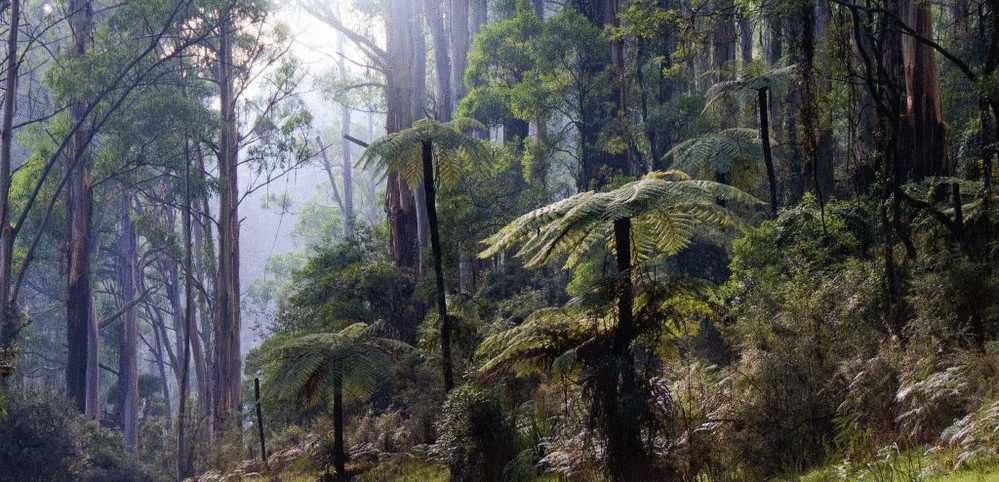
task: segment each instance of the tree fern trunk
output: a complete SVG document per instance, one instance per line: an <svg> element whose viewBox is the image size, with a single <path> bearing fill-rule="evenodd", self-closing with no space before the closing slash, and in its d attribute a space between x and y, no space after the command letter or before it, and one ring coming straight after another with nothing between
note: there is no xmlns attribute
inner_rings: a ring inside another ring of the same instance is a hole
<svg viewBox="0 0 999 482"><path fill-rule="evenodd" d="M334 468L336 472L335 480L340 481L349 480L345 468L347 457L344 445L344 424L343 401L343 389L341 380L337 380L334 384L333 391L333 407L334 429L333 454L332 455Z"/></svg>
<svg viewBox="0 0 999 482"><path fill-rule="evenodd" d="M644 450L640 436L639 415L640 407L636 396L635 377L630 347L635 335L633 308L634 296L631 275L632 262L630 250L631 240L631 220L627 218L614 221L614 234L618 275L617 285L618 305L618 326L612 344L607 376L604 382L604 421L607 440L607 458L608 470L614 481L649 480L652 473L645 463Z"/></svg>
<svg viewBox="0 0 999 482"><path fill-rule="evenodd" d="M450 321L447 314L446 301L438 220L436 208L436 197L434 181L432 158L432 142L424 141L422 145L423 180L426 202L427 215L429 226L434 269L436 282L438 311L440 322L440 332L442 367L445 391L449 392L453 387L453 379L450 340Z"/></svg>
<svg viewBox="0 0 999 482"><path fill-rule="evenodd" d="M770 199L771 215L776 216L779 206L777 191L777 183L773 160L770 138L769 125L768 96L768 89L760 89L758 92L758 107L760 123L760 133L765 165L768 179Z"/></svg>

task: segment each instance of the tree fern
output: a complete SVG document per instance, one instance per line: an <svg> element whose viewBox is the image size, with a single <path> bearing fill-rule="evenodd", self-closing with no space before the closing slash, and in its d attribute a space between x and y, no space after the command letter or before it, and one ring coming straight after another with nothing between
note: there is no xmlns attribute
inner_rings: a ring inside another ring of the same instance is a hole
<svg viewBox="0 0 999 482"><path fill-rule="evenodd" d="M737 102L743 104L752 103L756 98L757 91L766 90L772 91L781 89L789 83L796 69L796 65L791 65L770 70L758 71L739 79L719 82L711 86L705 94L706 102L704 112L716 112L723 102Z"/></svg>
<svg viewBox="0 0 999 482"><path fill-rule="evenodd" d="M617 478L641 480L656 471L639 436L639 416L633 404L642 397L637 394L631 345L643 330L642 323L636 323L633 268L645 258L656 253L669 256L686 246L700 227L722 227L737 224L731 211L717 202L722 199L729 206L759 204L756 198L733 187L709 181L693 180L680 171L652 173L609 192L585 192L521 216L484 242L489 246L479 256L488 257L521 244L517 256L525 258L528 266L539 266L554 256L567 256L566 267L571 268L584 258L596 243L607 242L616 259L617 271L614 290L617 296L617 327L605 337L597 335L558 356L559 365L565 365L585 347L597 347L605 343L603 362L598 364L588 382L594 391L592 417L604 421L608 470ZM512 360L532 360L558 351L556 342L576 340L549 336L552 323L545 323L543 318L484 344L484 353L497 353L484 365L489 369ZM550 318L564 323L566 319Z"/></svg>
<svg viewBox="0 0 999 482"><path fill-rule="evenodd" d="M415 187L423 180L422 155L421 149L424 142L432 143L435 168L434 178L446 187L455 185L460 179L465 168L481 163L489 159L490 153L487 145L467 133L468 131L486 129L480 122L469 118L458 118L446 123L425 119L418 120L411 127L373 141L357 162L358 166L378 172L397 172L404 179Z"/></svg>
<svg viewBox="0 0 999 482"><path fill-rule="evenodd" d="M441 326L440 333L442 357L442 369L445 391L450 391L453 387L452 363L450 345L450 321L447 312L441 245L436 205L436 179L447 185L456 184L461 175L464 162L480 162L488 157L489 151L485 144L463 132L485 127L476 120L460 118L448 123L441 123L426 119L418 121L410 128L387 136L373 142L358 162L366 168L376 167L398 173L415 185L421 180L424 188L436 283L436 299Z"/></svg>
<svg viewBox="0 0 999 482"><path fill-rule="evenodd" d="M760 176L759 160L763 157L761 140L757 130L742 128L731 128L707 134L678 143L664 156L668 159L672 158L672 167L700 178L713 178L716 173L732 176L735 184L744 186Z"/></svg>
<svg viewBox="0 0 999 482"><path fill-rule="evenodd" d="M693 180L680 171L654 172L608 193L585 192L525 214L485 240L487 247L479 256L487 258L520 245L517 256L524 258L529 267L541 266L553 256L567 256L566 268L571 270L596 243L610 242L614 220L633 219L631 248L634 259L640 262L654 255L672 255L687 246L698 229L735 226L739 222L730 209L720 206L717 201L722 200L739 205L755 206L761 203L756 198L734 187L706 180ZM616 248L610 245L611 252L616 253Z"/></svg>
<svg viewBox="0 0 999 482"><path fill-rule="evenodd" d="M389 377L391 368L390 352L404 347L400 342L377 336L377 326L356 322L337 332L309 334L300 336L280 335L271 338L259 349L264 377L264 397L275 402L297 405L303 408L312 408L332 401L334 421L334 438L333 461L338 477L343 478L346 455L343 440L343 398L356 399L370 396L381 381Z"/></svg>

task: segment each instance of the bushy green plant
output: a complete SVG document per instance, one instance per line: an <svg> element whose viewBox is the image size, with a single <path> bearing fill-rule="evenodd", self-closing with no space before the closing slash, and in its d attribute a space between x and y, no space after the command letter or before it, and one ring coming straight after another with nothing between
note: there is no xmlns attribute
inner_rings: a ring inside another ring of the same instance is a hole
<svg viewBox="0 0 999 482"><path fill-rule="evenodd" d="M125 455L123 443L119 435L85 419L63 399L45 391L10 397L7 417L0 422L0 480L39 482L141 482L155 479L135 464Z"/></svg>
<svg viewBox="0 0 999 482"><path fill-rule="evenodd" d="M453 481L474 480L492 482L503 480L504 468L517 455L516 435L505 416L500 402L486 390L466 384L450 392L438 418L437 427L439 437L433 448L434 453L450 466Z"/></svg>

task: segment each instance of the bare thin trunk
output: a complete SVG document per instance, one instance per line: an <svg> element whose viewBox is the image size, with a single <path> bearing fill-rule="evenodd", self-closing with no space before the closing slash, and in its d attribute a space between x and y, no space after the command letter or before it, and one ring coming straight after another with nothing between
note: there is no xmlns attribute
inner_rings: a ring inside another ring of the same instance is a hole
<svg viewBox="0 0 999 482"><path fill-rule="evenodd" d="M178 406L177 427L177 455L176 478L179 482L190 476L193 472L192 461L190 456L186 432L187 422L188 375L191 344L192 340L196 341L198 337L192 337L191 333L195 329L193 324L195 313L193 283L192 226L190 172L190 155L185 156L183 223L184 247L185 297L184 315L183 346L180 393ZM206 382L202 378L203 374L198 373L199 384ZM185 152L188 153L189 145L185 144Z"/></svg>
<svg viewBox="0 0 999 482"><path fill-rule="evenodd" d="M118 242L119 256L118 274L123 308L120 343L119 348L118 386L119 392L118 407L121 418L122 433L126 449L134 455L138 442L138 411L139 407L138 382L138 359L137 355L138 331L136 310L133 302L136 291L135 277L138 272L138 249L134 223L130 214L131 195L128 190L123 190L120 209L120 230Z"/></svg>

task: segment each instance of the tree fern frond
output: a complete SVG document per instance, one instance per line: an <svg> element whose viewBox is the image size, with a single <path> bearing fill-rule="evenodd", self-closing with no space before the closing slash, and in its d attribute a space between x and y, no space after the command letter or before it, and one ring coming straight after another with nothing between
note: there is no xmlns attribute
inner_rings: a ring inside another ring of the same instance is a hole
<svg viewBox="0 0 999 482"><path fill-rule="evenodd" d="M372 142L355 164L360 167L380 173L394 172L413 185L417 185L422 179L423 174L422 161L422 144L429 141L433 147L433 154L439 180L444 186L453 186L460 178L459 173L467 167L479 164L489 159L492 153L483 142L468 134L467 131L485 128L482 124L472 119L460 118L447 123L442 123L427 119L422 119L415 122L412 127L387 135Z"/></svg>
<svg viewBox="0 0 999 482"><path fill-rule="evenodd" d="M376 330L381 328L361 323L352 323L338 332L309 334L300 336L277 336L270 339L260 348L265 382L264 396L268 399L279 401L300 402L307 408L314 407L326 400L334 383L340 383L347 397L364 397L370 395L380 381L390 374L391 362L387 354L400 347L391 340L375 336Z"/></svg>
<svg viewBox="0 0 999 482"><path fill-rule="evenodd" d="M633 259L642 260L654 257L653 247L670 256L685 247L698 228L736 226L729 209L718 205L719 199L731 207L744 206L753 207L763 204L758 199L734 187L710 181L692 180L678 171L653 173L609 192L584 192L521 216L484 241L487 247L479 256L485 258L520 244L516 255L524 259L527 266L539 266L555 256L567 256L565 268L572 268L598 242L609 239L613 222L620 219L632 219Z"/></svg>
<svg viewBox="0 0 999 482"><path fill-rule="evenodd" d="M666 153L663 159L672 159L673 167L693 174L700 178L713 178L716 173L726 174L735 169L743 168L748 165L756 165L763 157L761 142L757 129L732 128L711 133L679 143Z"/></svg>
<svg viewBox="0 0 999 482"><path fill-rule="evenodd" d="M715 111L719 103L726 100L739 100L732 97L740 97L755 93L762 89L776 90L784 86L791 80L796 69L796 64L771 70L741 79L719 82L711 86L705 94L706 102L704 112Z"/></svg>

